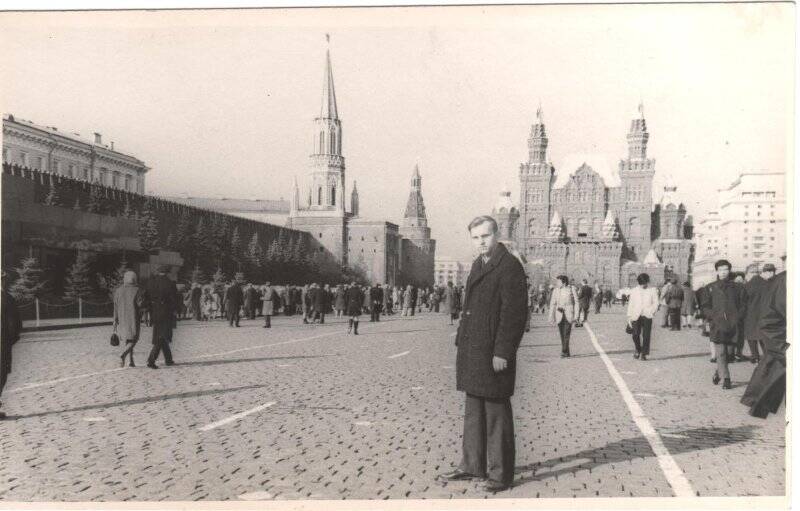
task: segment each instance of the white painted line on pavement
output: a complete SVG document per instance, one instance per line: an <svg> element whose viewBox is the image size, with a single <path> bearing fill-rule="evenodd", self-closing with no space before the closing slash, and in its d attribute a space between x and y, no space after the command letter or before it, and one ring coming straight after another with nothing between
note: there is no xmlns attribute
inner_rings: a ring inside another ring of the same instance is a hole
<svg viewBox="0 0 800 511"><path fill-rule="evenodd" d="M107 419L102 417L84 417L83 420L89 422L98 422L107 421Z"/></svg>
<svg viewBox="0 0 800 511"><path fill-rule="evenodd" d="M406 355L410 353L410 351L406 351L404 352L392 355L387 358L391 359L398 358Z"/></svg>
<svg viewBox="0 0 800 511"><path fill-rule="evenodd" d="M29 384L7 391L9 393L18 392L55 384L82 378L84 378L104 374L117 371L125 370L126 368L117 367L117 368L91 373L87 373L43 382Z"/></svg>
<svg viewBox="0 0 800 511"><path fill-rule="evenodd" d="M360 421L353 423L358 426L371 426L372 423L369 421Z"/></svg>
<svg viewBox="0 0 800 511"><path fill-rule="evenodd" d="M635 393L636 396L645 397L657 397L656 395L649 393Z"/></svg>
<svg viewBox="0 0 800 511"><path fill-rule="evenodd" d="M600 345L590 325L587 321L584 325L590 336L591 341L619 390L632 416L635 423L649 443L667 480L677 497L695 497L696 494L681 468L677 464L665 446L661 437L655 429L631 393L624 380L615 367L613 363Z"/></svg>
<svg viewBox="0 0 800 511"><path fill-rule="evenodd" d="M193 357L185 360L195 360L199 359L225 355L264 348L267 347L283 345L317 339L343 333L338 331L330 332L309 337L293 339L276 343L266 344L244 348L209 354Z"/></svg>
<svg viewBox="0 0 800 511"><path fill-rule="evenodd" d="M216 428L230 423L240 419L246 416L257 412L272 406L276 404L276 402L269 402L246 411L235 414L229 417L207 425L197 428L201 431L208 431Z"/></svg>

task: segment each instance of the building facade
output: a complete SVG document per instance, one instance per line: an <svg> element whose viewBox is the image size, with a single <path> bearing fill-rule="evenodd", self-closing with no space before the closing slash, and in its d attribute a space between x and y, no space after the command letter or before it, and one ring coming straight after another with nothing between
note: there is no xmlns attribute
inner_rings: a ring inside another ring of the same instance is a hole
<svg viewBox="0 0 800 511"><path fill-rule="evenodd" d="M512 204L508 190L502 192L493 210L501 231L501 238L516 247L527 263L529 278L537 285L564 274L577 281L584 279L614 288L633 286L637 274L646 270L656 284L671 276L690 279L693 245L685 208L675 197L676 187L666 186L660 203L654 207L652 189L656 161L647 155L647 146L650 135L640 106L640 116L632 120L627 137L629 154L618 163L618 184L612 185L585 163L572 173L563 186L556 187L556 170L547 157L548 140L540 109L528 139L529 160L519 166L520 202L518 207Z"/></svg>
<svg viewBox="0 0 800 511"><path fill-rule="evenodd" d="M786 175L781 172L744 172L728 187L718 190L718 207L698 223L698 260L695 264L696 281L711 282L715 277L714 262L722 258L730 261L735 271L745 271L749 265L761 266L767 262L779 266L779 258L786 253Z"/></svg>
<svg viewBox="0 0 800 511"><path fill-rule="evenodd" d="M446 286L448 282L453 282L453 285L458 286L466 285L467 278L471 268L471 262L459 261L451 257L444 256L442 257L437 257L434 263L435 268L434 272L436 285L441 286Z"/></svg>
<svg viewBox="0 0 800 511"><path fill-rule="evenodd" d="M60 131L56 128L41 126L29 121L17 118L10 114L3 116L3 133L2 156L5 163L65 176L122 190L141 194L145 194L145 176L149 169L141 160L115 150L113 141L110 145L103 144L101 134L95 133L93 142L84 139L79 134Z"/></svg>
<svg viewBox="0 0 800 511"><path fill-rule="evenodd" d="M361 217L357 187L354 182L350 198L350 211L346 206L346 166L343 151L343 131L337 105L330 54L326 52L321 109L319 116L314 119L313 138L307 181L302 188L295 179L286 226L311 233L324 249L328 250L341 265L354 271L368 282L395 285L413 284L419 286L433 285L434 280L435 240L431 239L421 191L421 177L416 167L412 177L411 190L402 226L382 220L369 220Z"/></svg>

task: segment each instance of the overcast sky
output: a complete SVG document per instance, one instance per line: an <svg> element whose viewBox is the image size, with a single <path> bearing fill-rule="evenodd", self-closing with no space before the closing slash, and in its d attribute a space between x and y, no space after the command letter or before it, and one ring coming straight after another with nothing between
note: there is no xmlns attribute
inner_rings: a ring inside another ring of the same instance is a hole
<svg viewBox="0 0 800 511"><path fill-rule="evenodd" d="M347 168L347 194L357 179L362 216L401 223L415 163L421 168L425 202L438 253L468 260L471 254L465 226L474 215L488 213L504 183L519 200L518 165L527 159L527 136L541 102L550 143L549 155L562 179L584 162L608 176L627 153L626 134L641 99L650 132L649 156L656 159L655 202L666 174L672 175L691 214L699 217L716 206L715 190L732 182L742 170L786 171L792 154L794 36L791 4L649 5L331 9L24 14L0 13L0 108L19 117L88 136L97 130L119 150L135 155L152 168L147 177L148 193L289 199L294 176L305 180L312 146L312 119L319 113L327 32L331 37L330 45Z"/></svg>

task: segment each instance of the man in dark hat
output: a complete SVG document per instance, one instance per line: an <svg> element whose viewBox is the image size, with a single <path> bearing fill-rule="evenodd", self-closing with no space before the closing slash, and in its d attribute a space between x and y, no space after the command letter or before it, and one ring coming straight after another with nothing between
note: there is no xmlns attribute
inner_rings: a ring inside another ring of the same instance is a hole
<svg viewBox="0 0 800 511"><path fill-rule="evenodd" d="M158 368L155 363L159 355L163 351L166 366L170 366L174 364L169 344L172 339L172 331L176 323L176 317L178 294L176 284L167 275L170 269L168 265L160 265L156 271L156 275L149 280L146 290L145 301L146 307L151 311L152 335L152 341L153 347L148 358L147 366L152 369Z"/></svg>
<svg viewBox="0 0 800 511"><path fill-rule="evenodd" d="M7 380L8 375L12 369L12 347L19 339L22 327L21 317L17 305L16 301L8 291L8 276L6 272L2 270L2 302L0 305L0 313L2 324L2 328L0 334L0 394L1 394ZM7 415L0 410L0 419L4 419Z"/></svg>
<svg viewBox="0 0 800 511"><path fill-rule="evenodd" d="M500 235L496 221L491 216L478 216L467 226L471 239L480 255L474 261L468 279L456 341L457 348L456 375L457 390L466 392L462 460L456 469L440 476L442 480L451 481L488 477L484 489L490 492L506 490L513 484L515 464L515 445L513 416L510 398L514 393L516 368L516 353L524 332L526 322L527 294L523 265L498 241Z"/></svg>

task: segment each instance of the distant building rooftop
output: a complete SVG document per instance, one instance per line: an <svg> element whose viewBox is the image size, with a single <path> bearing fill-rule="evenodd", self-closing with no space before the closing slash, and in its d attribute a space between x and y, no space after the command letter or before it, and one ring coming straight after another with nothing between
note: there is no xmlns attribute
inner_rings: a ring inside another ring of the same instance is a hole
<svg viewBox="0 0 800 511"><path fill-rule="evenodd" d="M164 199L203 209L225 212L241 212L260 213L289 214L290 210L290 206L289 201L281 199L276 200L268 199L255 199L198 197L172 196Z"/></svg>

